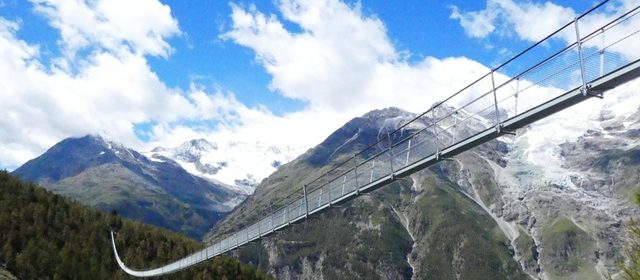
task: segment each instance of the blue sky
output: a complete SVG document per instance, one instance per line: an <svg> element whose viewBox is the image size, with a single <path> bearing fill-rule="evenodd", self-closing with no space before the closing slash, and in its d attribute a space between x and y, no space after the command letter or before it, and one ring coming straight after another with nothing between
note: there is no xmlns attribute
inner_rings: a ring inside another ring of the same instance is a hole
<svg viewBox="0 0 640 280"><path fill-rule="evenodd" d="M229 17L231 10L229 2L200 0L188 1L166 0L161 2L170 7L172 16L177 19L182 35L176 36L168 40L174 50L170 57L147 57L151 68L165 84L171 87L188 88L192 82L209 88L217 87L233 92L239 101L249 106L263 105L278 114L299 110L305 105L304 101L286 98L276 94L270 94L268 87L271 77L254 60L254 51L218 37L229 28ZM467 37L457 21L450 18L452 5L458 6L462 10L478 10L484 8L486 3L479 1L427 1L421 0L399 1L370 0L359 2L365 15L376 17L383 21L391 41L399 49L410 54L409 61L416 62L427 56L442 58L454 56L467 56L486 65L494 64L500 56L495 48L488 48L487 44L500 44L514 51L527 47L527 42L510 42L506 45L497 38L490 40L476 40ZM41 45L43 61L61 55L57 42L59 38L59 32L48 24L45 18L33 12L33 5L27 1L6 1L0 15L8 19L21 22L19 37L29 42ZM257 9L265 13L278 14L277 6L271 1L238 1L233 3L245 6L255 5ZM296 30L297 25L286 21L289 30ZM584 9L589 5L581 4L577 9ZM357 1L347 1L351 5L357 5Z"/></svg>
<svg viewBox="0 0 640 280"><path fill-rule="evenodd" d="M12 101L0 106L0 124L7 129L0 134L0 168L14 168L64 138L90 133L102 134L143 151L157 145L170 146L197 137L212 139L245 139L305 147L316 144L350 118L380 107L397 106L416 112L426 109L436 99L429 99L430 91L445 96L485 70L532 43L532 39L547 31L531 31L527 26L541 23L523 15L549 15L540 29L552 29L593 5L591 1L514 1L510 0L460 1L409 0L405 1L366 0L341 2L337 0L310 1L298 0L274 1L169 1L143 0L132 2L118 0L74 1L36 0L31 1L1 0L0 5L0 34L6 47L0 83L6 90L1 97ZM631 1L613 1L612 9Z"/></svg>
<svg viewBox="0 0 640 280"><path fill-rule="evenodd" d="M150 59L151 65L164 81L171 86L186 87L194 80L205 84L221 86L235 93L242 102L249 105L263 104L276 113L299 110L304 104L295 100L279 98L269 94L268 85L271 77L254 61L254 54L251 50L218 38L222 30L229 29L230 3L223 1L161 1L171 7L172 13L178 20L185 35L172 40L172 45L177 50L170 59ZM483 9L487 4L482 1L457 1L413 0L399 1L369 0L359 2L365 15L376 17L383 21L391 41L397 48L410 54L410 61L416 62L427 56L442 58L454 56L464 56L472 58L486 65L494 64L500 61L501 56L496 48L486 47L490 44L506 47L515 52L527 47L530 42L522 41L504 40L498 37L485 40L472 39L467 37L457 21L450 18L453 4L462 10L473 11ZM259 11L278 15L277 7L270 1L236 1L241 5L255 5ZM559 5L572 7L577 11L587 10L593 4L586 1L557 1ZM286 21L289 30L298 30L298 26ZM358 1L346 1L354 6Z"/></svg>

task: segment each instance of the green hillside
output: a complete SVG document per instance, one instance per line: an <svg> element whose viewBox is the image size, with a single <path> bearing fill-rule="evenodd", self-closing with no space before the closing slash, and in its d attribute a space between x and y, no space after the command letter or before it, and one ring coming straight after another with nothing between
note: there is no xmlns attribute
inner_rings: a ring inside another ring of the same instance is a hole
<svg viewBox="0 0 640 280"><path fill-rule="evenodd" d="M200 244L195 241L174 233L93 210L29 183L25 183L4 171L0 171L0 247L0 266L20 279L130 279L115 263L109 237L109 225L117 225L119 229L116 240L119 246L122 259L129 266L135 268L145 268L163 264L176 259L200 248ZM166 277L166 279L266 279L270 277L228 257L219 257L196 267Z"/></svg>

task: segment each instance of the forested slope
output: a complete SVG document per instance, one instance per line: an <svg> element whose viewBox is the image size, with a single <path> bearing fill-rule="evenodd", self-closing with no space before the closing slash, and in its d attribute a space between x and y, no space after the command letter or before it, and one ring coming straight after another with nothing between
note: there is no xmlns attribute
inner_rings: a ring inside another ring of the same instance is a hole
<svg viewBox="0 0 640 280"><path fill-rule="evenodd" d="M134 268L145 268L167 263L198 249L202 246L197 242L177 234L125 219L112 214L105 214L51 193L33 184L24 182L4 171L0 171L0 253L0 266L21 279L125 279L129 278L115 263L109 237L110 225L118 228L117 240L121 256L127 265ZM168 279L266 279L270 277L228 257L220 257L198 266L166 277Z"/></svg>

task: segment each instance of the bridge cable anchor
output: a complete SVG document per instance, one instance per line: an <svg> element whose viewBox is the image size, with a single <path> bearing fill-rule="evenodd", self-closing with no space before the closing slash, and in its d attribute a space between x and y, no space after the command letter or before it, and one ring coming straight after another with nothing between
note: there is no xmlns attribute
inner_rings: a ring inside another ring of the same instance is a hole
<svg viewBox="0 0 640 280"><path fill-rule="evenodd" d="M440 155L439 160L444 161L456 161L452 158L454 157L448 156L441 156Z"/></svg>
<svg viewBox="0 0 640 280"><path fill-rule="evenodd" d="M505 130L501 130L500 132L501 134L505 134L509 135L516 136L516 132L515 131Z"/></svg>
<svg viewBox="0 0 640 280"><path fill-rule="evenodd" d="M587 96L595 97L601 99L605 98L604 97L603 91L601 91L593 90L591 85L587 85L585 90Z"/></svg>

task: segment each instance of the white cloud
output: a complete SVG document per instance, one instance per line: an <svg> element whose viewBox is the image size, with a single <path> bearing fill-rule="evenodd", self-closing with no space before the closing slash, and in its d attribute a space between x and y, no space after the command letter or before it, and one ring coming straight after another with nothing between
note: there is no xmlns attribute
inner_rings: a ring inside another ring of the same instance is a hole
<svg viewBox="0 0 640 280"><path fill-rule="evenodd" d="M14 167L37 155L63 138L91 133L98 133L135 147L145 146L134 133L134 125L147 122L165 124L197 120L232 118L236 110L233 97L218 92L206 94L195 86L185 91L167 87L150 68L144 55L167 55L170 48L165 39L178 33L176 22L169 13L169 9L158 2L140 1L130 5L119 14L115 14L116 4L123 3L106 0L102 2L63 1L54 3L38 1L35 8L40 12L45 13L52 26L61 29L61 46L71 53L82 48L89 50L89 55L73 55L53 59L54 63L46 65L41 62L38 45L20 40L17 36L20 27L18 23L0 18L0 89L0 128L0 167ZM120 30L130 24L134 25L128 30Z"/></svg>
<svg viewBox="0 0 640 280"><path fill-rule="evenodd" d="M358 5L350 6L337 0L284 0L277 2L280 14L266 14L253 7L232 6L231 25L222 38L253 50L257 61L272 78L270 87L277 94L307 102L303 110L278 116L263 107L249 107L224 90L209 92L196 84L185 90L168 88L149 67L145 55L168 56L172 51L167 39L181 33L167 6L151 0L129 5L123 15L113 12L120 3L108 0L85 2L77 0L56 2L36 1L36 9L61 31L61 46L67 54L52 65L42 65L37 46L16 38L18 24L4 20L0 22L0 94L3 101L0 105L0 165L18 165L42 152L56 142L66 137L91 133L99 133L136 148L147 149L156 145L175 146L187 140L203 137L215 141L242 140L309 148L318 143L349 119L374 109L395 106L416 112L423 111L489 71L486 66L465 57L436 58L428 57L416 63L407 61L403 50L397 50L388 37L384 23L374 16L364 14ZM152 123L148 143L142 143L134 132L134 124ZM457 106L488 88L485 80L482 89L455 101ZM89 50L89 55L80 58L76 53L80 50ZM297 26L296 31L285 28L284 21ZM502 81L507 78L499 74L495 79ZM128 26L135 26L134 30L120 30ZM488 31L479 30L478 36ZM491 29L488 23L482 28Z"/></svg>
<svg viewBox="0 0 640 280"><path fill-rule="evenodd" d="M269 143L283 143L298 147L309 147L346 119L338 119L329 112L308 111L291 113L285 116L276 116L263 107L250 108L238 101L233 94L220 91L208 92L198 85L193 85L184 91L167 87L150 68L142 53L128 45L107 50L95 49L85 58L59 58L78 66L71 70L53 65L43 65L40 59L38 46L18 39L17 34L20 27L18 23L0 19L0 87L4 89L0 93L0 128L0 167L15 167L38 155L57 142L67 137L96 133L139 149L147 149L155 145L172 146L189 139L200 137L218 140L257 140ZM139 123L152 123L153 127L149 134L150 143L144 143L135 135L134 126ZM311 132L307 123L316 123L317 133ZM300 129L301 133L287 133L291 128Z"/></svg>
<svg viewBox="0 0 640 280"><path fill-rule="evenodd" d="M454 19L459 20L460 24L464 29L467 34L471 37L476 38L483 38L485 37L495 30L494 21L498 14L493 9L489 9L477 12L470 12L460 13L458 6L451 6L452 12L450 18Z"/></svg>
<svg viewBox="0 0 640 280"><path fill-rule="evenodd" d="M366 84L375 74L370 66L380 62L393 62L396 58L396 53L386 35L385 27L378 19L364 17L357 7L350 7L340 1L280 1L279 6L284 18L297 24L303 31L297 34L286 30L281 22L273 15L265 15L254 9L245 10L236 5L232 6L233 29L222 37L233 40L240 45L252 48L256 53L258 60L273 77L271 87L288 97L308 101L315 106L343 109L354 102L353 95L363 91ZM323 86L317 83L323 81Z"/></svg>
<svg viewBox="0 0 640 280"><path fill-rule="evenodd" d="M564 7L548 1L543 3L526 1L522 2L516 2L512 0L487 0L485 10L461 12L458 7L452 5L452 12L450 18L458 20L468 36L475 38L486 38L492 34L500 36L515 36L520 39L532 42L537 42L574 19L579 14L570 7ZM597 31L602 27L624 13L634 8L638 5L637 1L631 0L611 1L583 18L579 20L580 33L582 37ZM640 23L640 16L636 15L607 31L606 38L604 42L607 46L632 33L637 31L637 27ZM609 47L608 51L623 55L628 60L635 60L640 56L636 50L640 48L640 40L625 40ZM554 38L569 44L576 42L575 25L571 25L557 34ZM599 35L585 43L586 47L602 48L602 39Z"/></svg>
<svg viewBox="0 0 640 280"><path fill-rule="evenodd" d="M510 34L513 32L520 38L526 40L535 42L543 38L555 30L561 27L574 18L575 12L570 8L566 8L555 4L551 2L540 3L528 2L523 2L517 3L511 0L488 0L485 9L480 11L460 12L457 6L452 6L452 13L450 17L459 21L461 25L469 36L477 38L485 38L494 32L498 32L504 35Z"/></svg>
<svg viewBox="0 0 640 280"><path fill-rule="evenodd" d="M393 45L387 36L384 24L374 16L364 15L358 6L350 6L336 0L312 1L299 0L278 1L279 15L262 13L253 6L245 7L232 5L231 28L221 37L254 50L257 62L272 76L270 88L286 97L307 101L308 105L303 111L276 116L266 111L243 107L242 103L228 104L243 117L234 119L239 123L230 124L224 123L212 132L188 133L186 127L157 126L154 130L158 144L165 139L170 139L173 146L189 138L200 137L218 139L258 139L271 143L310 147L316 144L349 119L374 109L395 106L416 112L422 112L438 101L442 100L489 71L488 67L465 57L451 57L442 59L428 57L416 63L409 63ZM490 90L490 79L485 79L477 86L453 101L450 105L461 105ZM556 90L534 86L526 96L520 96L521 107L529 106L543 95L558 94ZM472 109L484 108L494 98L485 98ZM293 31L285 28L284 20L296 25L300 31ZM506 81L508 77L498 74L496 78L497 82ZM501 98L506 95L507 91L501 91Z"/></svg>
<svg viewBox="0 0 640 280"><path fill-rule="evenodd" d="M310 147L318 143L345 122L370 110L394 106L415 112L421 112L429 108L432 104L445 98L490 70L483 65L466 57L452 57L441 59L429 57L415 63L407 61L404 50L397 50L388 38L384 24L373 15L365 15L358 5L351 6L336 0L310 1L285 0L277 2L280 14L265 14L252 6L246 7L232 4L231 27L221 38L249 48L255 52L256 60L272 77L270 86L273 91L287 97L306 101L308 105L304 110L279 117L268 114L244 118L242 125L226 128L217 132L214 137L248 139L265 139L272 143L282 143L294 146ZM472 93L456 100L456 106L482 93L476 88ZM296 25L295 31L284 26ZM162 129L163 133L174 134L169 130Z"/></svg>
<svg viewBox="0 0 640 280"><path fill-rule="evenodd" d="M300 32L287 30L278 15L268 15L258 11L254 7L244 8L236 5L232 6L232 28L222 37L254 50L257 60L272 77L271 88L284 96L307 101L311 109L318 111L330 111L340 114L355 116L376 108L396 106L415 111L423 111L433 103L452 93L465 83L488 69L477 62L461 57L442 59L428 57L417 63L409 63L393 45L388 38L384 24L374 16L363 14L359 6L351 6L336 0L310 1L303 0L299 1L288 0L277 2L282 18L300 27Z"/></svg>
<svg viewBox="0 0 640 280"><path fill-rule="evenodd" d="M111 51L120 51L126 46L137 54L146 54L167 56L171 49L165 38L175 35L179 33L178 22L171 16L169 7L155 0L138 0L134 1L116 0L87 1L82 0L30 0L35 6L35 10L48 18L52 26L61 31L61 43L68 55L72 55L80 49L99 46Z"/></svg>
<svg viewBox="0 0 640 280"><path fill-rule="evenodd" d="M319 112L332 112L333 120L345 120L375 108L396 106L416 112L422 112L435 102L445 98L489 71L487 67L470 59L462 57L438 58L428 57L417 63L408 63L387 37L385 25L374 16L363 14L359 6L350 6L336 0L310 1L283 0L277 2L281 14L266 14L253 7L232 6L231 29L222 37L254 50L257 60L272 77L270 86L277 92L285 96L307 101L310 107L300 116L313 116ZM530 2L518 3L508 0L488 0L487 9L470 14L458 13L460 21L464 16L469 24L482 23L479 29L470 31L480 37L496 31L503 36L514 34L524 40L537 41L576 16L573 10L550 2L538 3ZM521 81L520 88L531 87L519 96L519 111L527 109L564 91L550 86L575 85L580 72L573 71L564 73L565 82L532 85L530 81ZM468 92L453 100L452 105L460 105L492 89L489 77ZM498 91L498 100L506 98L515 92L515 82ZM581 22L584 35L598 24L595 17ZM474 110L491 105L494 99L489 96L475 106ZM500 105L512 114L514 109L512 98ZM576 36L572 29L560 35L567 42ZM599 22L611 19L617 11L608 11L608 15L600 14ZM331 131L318 128L322 133L308 129L307 135L326 135ZM510 78L498 72L495 78L498 85ZM285 21L298 26L300 31L287 30ZM318 124L320 118L309 118L310 123ZM335 122L336 127L344 121ZM305 126L301 121L300 128Z"/></svg>

